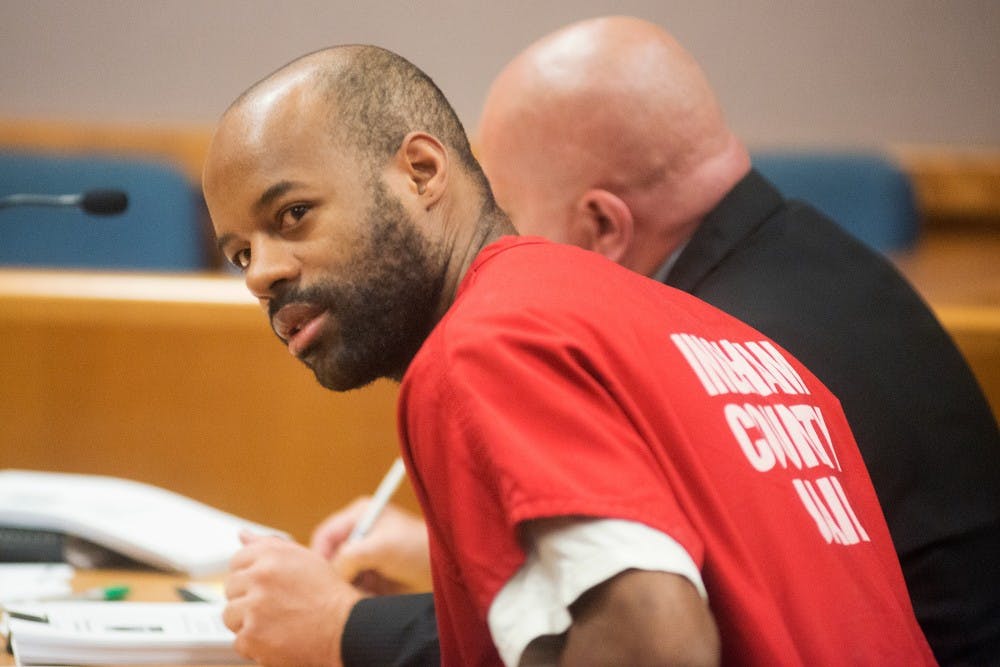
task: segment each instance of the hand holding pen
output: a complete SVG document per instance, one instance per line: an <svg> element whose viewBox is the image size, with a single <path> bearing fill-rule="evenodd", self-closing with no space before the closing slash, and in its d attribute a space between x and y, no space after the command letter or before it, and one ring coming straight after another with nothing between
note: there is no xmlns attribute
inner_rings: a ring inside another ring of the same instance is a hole
<svg viewBox="0 0 1000 667"><path fill-rule="evenodd" d="M404 467L398 458L372 497L362 497L328 517L314 531L311 542L311 548L325 558L330 559L336 571L347 581L351 581L367 592L375 594L387 594L430 590L430 570L426 530L423 519L387 501L402 482Z"/></svg>

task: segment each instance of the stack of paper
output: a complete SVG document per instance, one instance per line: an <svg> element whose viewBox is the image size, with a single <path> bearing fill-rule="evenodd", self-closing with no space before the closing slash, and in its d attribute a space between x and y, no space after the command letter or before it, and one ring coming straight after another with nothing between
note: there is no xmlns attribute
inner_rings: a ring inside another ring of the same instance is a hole
<svg viewBox="0 0 1000 667"><path fill-rule="evenodd" d="M212 603L53 602L47 603L8 605L7 612L11 645L19 665L64 664L84 665L109 664L247 664L233 649L234 636L222 623L222 605Z"/></svg>

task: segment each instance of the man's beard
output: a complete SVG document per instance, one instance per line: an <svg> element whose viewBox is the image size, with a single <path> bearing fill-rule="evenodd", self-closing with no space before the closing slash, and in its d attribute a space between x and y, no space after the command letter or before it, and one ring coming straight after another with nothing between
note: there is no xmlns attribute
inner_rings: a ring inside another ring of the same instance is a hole
<svg viewBox="0 0 1000 667"><path fill-rule="evenodd" d="M341 279L320 281L306 288L279 293L270 304L270 318L284 305L297 302L315 303L327 308L339 326L333 341L326 331L320 337L314 350L306 350L301 356L323 386L334 391L345 391L364 386L381 377L400 379L433 326L444 277L442 264L435 268L429 245L409 217L399 201L388 193L381 182L376 180L367 217L368 234L359 240L359 248L344 268Z"/></svg>

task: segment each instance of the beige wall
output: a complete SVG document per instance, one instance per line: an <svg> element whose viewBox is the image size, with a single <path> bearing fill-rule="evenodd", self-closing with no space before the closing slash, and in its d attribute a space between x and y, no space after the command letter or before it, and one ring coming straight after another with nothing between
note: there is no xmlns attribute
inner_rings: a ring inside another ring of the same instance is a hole
<svg viewBox="0 0 1000 667"><path fill-rule="evenodd" d="M247 84L295 56L332 43L371 42L396 50L429 71L452 101L472 131L487 84L505 61L533 39L571 20L608 13L627 13L651 19L671 29L705 65L723 100L733 124L751 144L877 145L899 142L999 145L1000 139L1000 3L995 0L786 0L706 0L644 1L552 0L490 2L371 0L350 3L342 0L62 0L0 0L0 115L119 121L211 122Z"/></svg>

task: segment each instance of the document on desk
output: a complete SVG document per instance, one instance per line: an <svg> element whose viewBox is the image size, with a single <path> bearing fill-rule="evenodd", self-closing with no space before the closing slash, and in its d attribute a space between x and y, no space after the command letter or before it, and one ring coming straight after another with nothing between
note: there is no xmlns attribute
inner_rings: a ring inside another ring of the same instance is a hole
<svg viewBox="0 0 1000 667"><path fill-rule="evenodd" d="M81 538L154 567L186 573L194 577L224 573L230 559L241 547L238 536L241 530L264 534L286 535L274 529L254 523L173 492L155 486L117 477L7 469L0 471L0 525L55 531Z"/></svg>
<svg viewBox="0 0 1000 667"><path fill-rule="evenodd" d="M78 665L147 664L249 664L234 650L234 636L222 623L222 604L213 603L179 602L156 603L131 602L53 602L7 606L7 613L11 647L19 665L68 664Z"/></svg>
<svg viewBox="0 0 1000 667"><path fill-rule="evenodd" d="M7 603L53 596L69 596L72 592L71 584L75 569L63 563L0 563L0 606Z"/></svg>

